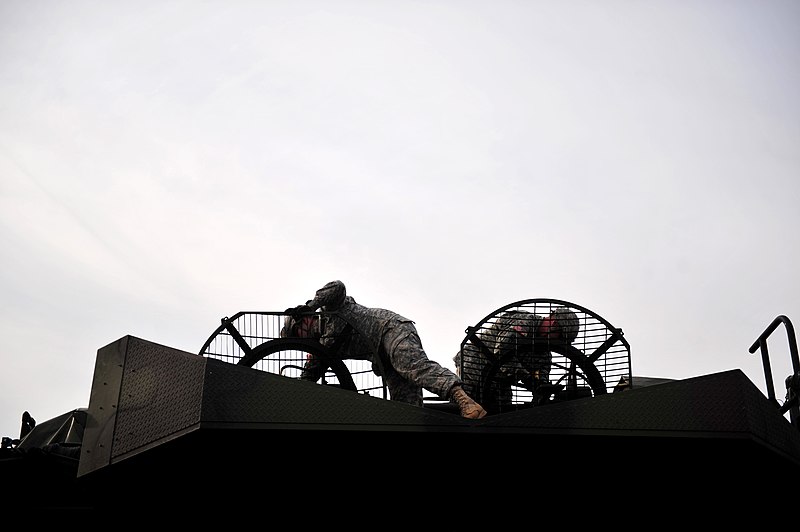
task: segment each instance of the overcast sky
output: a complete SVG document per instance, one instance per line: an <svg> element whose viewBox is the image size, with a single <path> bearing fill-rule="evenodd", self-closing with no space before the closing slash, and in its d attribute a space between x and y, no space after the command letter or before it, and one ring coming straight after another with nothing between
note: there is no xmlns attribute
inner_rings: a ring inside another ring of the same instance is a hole
<svg viewBox="0 0 800 532"><path fill-rule="evenodd" d="M558 298L586 307L623 330L630 345L633 375L682 379L739 368L764 392L766 379L760 357L747 349L778 314L800 323L800 3L793 0L645 1L412 1L149 1L139 2L1 0L0 7L0 435L18 437L23 410L41 422L88 404L97 350L127 334L196 354L224 317L240 311L279 311L306 301L326 282L340 278L359 303L396 310L415 321L429 357L451 368L466 328L503 305L531 298ZM780 326L769 343L777 398L785 398L784 378L792 372L786 330Z"/></svg>

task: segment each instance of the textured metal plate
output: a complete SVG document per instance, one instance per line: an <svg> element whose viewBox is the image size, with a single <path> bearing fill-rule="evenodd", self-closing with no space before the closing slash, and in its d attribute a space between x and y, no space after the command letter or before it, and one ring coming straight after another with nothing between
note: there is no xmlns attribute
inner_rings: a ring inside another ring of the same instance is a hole
<svg viewBox="0 0 800 532"><path fill-rule="evenodd" d="M131 337L128 343L124 374L122 382L112 458L115 459L149 444L181 433L198 425L200 419L205 359L199 356Z"/></svg>
<svg viewBox="0 0 800 532"><path fill-rule="evenodd" d="M206 358L130 336L127 336L99 350L96 365L79 470L79 476L106 465L197 427L200 418L203 380Z"/></svg>
<svg viewBox="0 0 800 532"><path fill-rule="evenodd" d="M131 462L127 477L133 482L143 470L188 480L238 481L242 475L273 474L276 468L291 464L300 479L317 471L304 458L322 453L346 464L382 462L387 448L401 449L405 461L435 467L434 454L458 464L481 456L490 469L508 480L508 474L492 468L505 463L528 463L535 455L537 471L549 468L551 474L593 474L599 478L616 478L618 471L657 467L665 474L685 474L693 468L726 472L733 459L739 471L782 470L786 464L800 465L800 434L739 370L625 390L619 392L467 420L453 412L412 406L334 387L316 384L188 353L128 336L116 349L100 350L112 359L120 358L120 346L125 346L124 367L119 383L118 407L104 425L114 427L113 454L106 463L94 462L92 467ZM99 419L112 394L93 392L89 413ZM83 451L96 453L105 439L86 440ZM98 373L94 386L106 385Z"/></svg>
<svg viewBox="0 0 800 532"><path fill-rule="evenodd" d="M272 428L276 425L292 428L313 428L362 429L373 430L390 426L394 428L405 427L414 429L425 425L430 431L436 427L468 427L468 422L459 416L357 393L265 372L209 358L204 391L202 421L204 427L225 425L235 429L240 423L249 428Z"/></svg>
<svg viewBox="0 0 800 532"><path fill-rule="evenodd" d="M97 355L88 411L81 449L78 474L80 476L110 464L120 389L123 373L125 354L127 350L128 337L124 337L99 349Z"/></svg>

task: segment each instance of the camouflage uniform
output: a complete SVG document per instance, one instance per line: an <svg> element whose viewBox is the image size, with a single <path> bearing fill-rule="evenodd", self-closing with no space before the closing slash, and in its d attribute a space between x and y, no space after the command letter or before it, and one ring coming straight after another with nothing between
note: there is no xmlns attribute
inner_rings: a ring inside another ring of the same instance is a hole
<svg viewBox="0 0 800 532"><path fill-rule="evenodd" d="M519 383L532 390L543 384L549 383L549 376L552 359L552 353L544 346L533 346L533 340L537 335L545 317L525 311L517 310L502 313L499 317L489 328L478 335L478 339L484 344L490 356L485 353L479 346L472 342L465 343L461 351L453 358L463 381L466 392L490 410L502 409L503 405L511 405L513 397L511 386ZM554 311L569 314L570 324L568 334L569 342L573 340L577 331L577 317L565 308ZM491 376L488 374L492 361L502 358L502 363Z"/></svg>
<svg viewBox="0 0 800 532"><path fill-rule="evenodd" d="M373 372L377 375L381 374L380 365L375 362L373 355L377 348L361 335L350 333L346 330L347 323L341 319L334 320L327 316L321 318L318 313L313 316L314 324L309 333L300 330L296 327L297 321L288 315L280 337L292 336L307 337L318 339L324 345L330 348L334 347L334 343L339 342L336 351L344 359L351 359L372 361ZM309 354L299 378L315 382L322 378L329 367L322 358Z"/></svg>
<svg viewBox="0 0 800 532"><path fill-rule="evenodd" d="M423 405L423 388L447 400L452 387L463 383L457 375L426 356L413 321L395 312L386 309L365 307L346 294L345 285L339 280L328 283L317 291L314 298L306 303L312 312L321 308L327 315L320 340L323 345L330 346L341 337L348 323L359 333L346 337L339 353L342 359L355 359L372 360L374 369L382 366L385 374L383 376L392 400L402 401L419 406ZM324 369L317 357L313 357L307 362L302 378L318 381ZM381 364L376 364L375 356L380 357Z"/></svg>

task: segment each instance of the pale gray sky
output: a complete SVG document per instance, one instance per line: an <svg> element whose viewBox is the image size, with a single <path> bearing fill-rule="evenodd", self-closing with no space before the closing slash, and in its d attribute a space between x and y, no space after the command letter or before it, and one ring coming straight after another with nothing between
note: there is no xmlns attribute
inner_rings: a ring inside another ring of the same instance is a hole
<svg viewBox="0 0 800 532"><path fill-rule="evenodd" d="M467 328L501 306L528 298L561 298L592 310L626 332L635 375L681 379L739 368L764 392L765 380L760 357L747 349L776 316L784 314L800 326L800 97L800 3L793 1L447 1L138 1L134 2L5 0L0 1L0 287L3 298L0 323L0 435L17 437L25 409L39 422L88 405L97 350L127 334L195 353L225 317L240 311L281 310L303 302L328 280L341 279L360 303L393 309L415 320L429 356L449 367ZM769 345L777 392L784 399L783 379L792 372L785 330L780 328Z"/></svg>

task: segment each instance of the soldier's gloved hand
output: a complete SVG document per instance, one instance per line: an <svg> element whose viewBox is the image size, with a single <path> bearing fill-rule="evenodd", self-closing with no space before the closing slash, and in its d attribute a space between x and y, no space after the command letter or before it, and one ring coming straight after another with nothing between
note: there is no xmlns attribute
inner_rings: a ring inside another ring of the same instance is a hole
<svg viewBox="0 0 800 532"><path fill-rule="evenodd" d="M297 319L304 314L312 313L312 309L307 305L303 304L295 307L292 307L285 310L285 313Z"/></svg>

